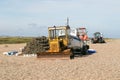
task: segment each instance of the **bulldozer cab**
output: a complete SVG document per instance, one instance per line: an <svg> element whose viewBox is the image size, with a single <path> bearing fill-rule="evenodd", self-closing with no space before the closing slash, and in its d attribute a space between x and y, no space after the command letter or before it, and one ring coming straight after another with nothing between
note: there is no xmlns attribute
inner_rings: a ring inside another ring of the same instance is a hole
<svg viewBox="0 0 120 80"><path fill-rule="evenodd" d="M68 45L70 43L69 39L69 35L70 27L68 26L55 26L53 27L48 27L48 31L49 35L48 37L49 39L49 43L50 47L49 52L60 52L64 50Z"/></svg>

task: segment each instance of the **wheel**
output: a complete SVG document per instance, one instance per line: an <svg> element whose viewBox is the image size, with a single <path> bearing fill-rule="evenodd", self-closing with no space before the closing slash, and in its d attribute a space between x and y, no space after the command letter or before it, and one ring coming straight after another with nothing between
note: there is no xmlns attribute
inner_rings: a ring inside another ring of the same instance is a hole
<svg viewBox="0 0 120 80"><path fill-rule="evenodd" d="M93 39L91 39L91 43L94 44L95 44L95 40Z"/></svg>
<svg viewBox="0 0 120 80"><path fill-rule="evenodd" d="M100 43L102 43L102 38L99 38L98 41Z"/></svg>
<svg viewBox="0 0 120 80"><path fill-rule="evenodd" d="M104 41L103 39L103 43L107 43Z"/></svg>
<svg viewBox="0 0 120 80"><path fill-rule="evenodd" d="M74 54L71 54L70 57L70 59L74 59Z"/></svg>
<svg viewBox="0 0 120 80"><path fill-rule="evenodd" d="M89 49L89 45L86 45L87 49Z"/></svg>
<svg viewBox="0 0 120 80"><path fill-rule="evenodd" d="M75 56L74 55L72 52L73 48L70 53L70 59L74 59Z"/></svg>
<svg viewBox="0 0 120 80"><path fill-rule="evenodd" d="M86 55L87 54L88 46L87 45L82 47L82 53L81 51L82 55Z"/></svg>

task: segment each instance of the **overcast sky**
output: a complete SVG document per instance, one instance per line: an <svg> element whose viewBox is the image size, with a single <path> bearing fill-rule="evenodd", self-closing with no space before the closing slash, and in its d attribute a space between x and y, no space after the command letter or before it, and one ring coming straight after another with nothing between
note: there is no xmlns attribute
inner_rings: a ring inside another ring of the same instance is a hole
<svg viewBox="0 0 120 80"><path fill-rule="evenodd" d="M103 33L105 37L107 37L120 38L120 0L0 0L0 37L1 35L20 36L38 36L47 35L47 29L49 26L60 25L66 25L66 21L67 17L69 17L70 23L70 27L86 27L88 31L88 34L91 36L93 32L99 31Z"/></svg>

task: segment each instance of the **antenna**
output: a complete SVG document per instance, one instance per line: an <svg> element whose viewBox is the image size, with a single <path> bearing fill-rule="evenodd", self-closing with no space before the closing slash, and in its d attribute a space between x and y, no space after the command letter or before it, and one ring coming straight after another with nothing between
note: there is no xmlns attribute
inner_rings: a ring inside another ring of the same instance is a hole
<svg viewBox="0 0 120 80"><path fill-rule="evenodd" d="M67 16L67 26L69 26L69 18Z"/></svg>

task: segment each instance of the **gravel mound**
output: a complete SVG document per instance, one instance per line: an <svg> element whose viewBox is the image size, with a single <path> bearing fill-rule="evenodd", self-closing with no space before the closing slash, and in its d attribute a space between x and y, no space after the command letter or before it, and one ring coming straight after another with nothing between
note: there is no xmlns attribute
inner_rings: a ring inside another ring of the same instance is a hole
<svg viewBox="0 0 120 80"><path fill-rule="evenodd" d="M44 52L49 49L49 46L47 37L43 36L41 37L34 38L28 43L27 43L22 52L24 54L35 54L39 52Z"/></svg>

